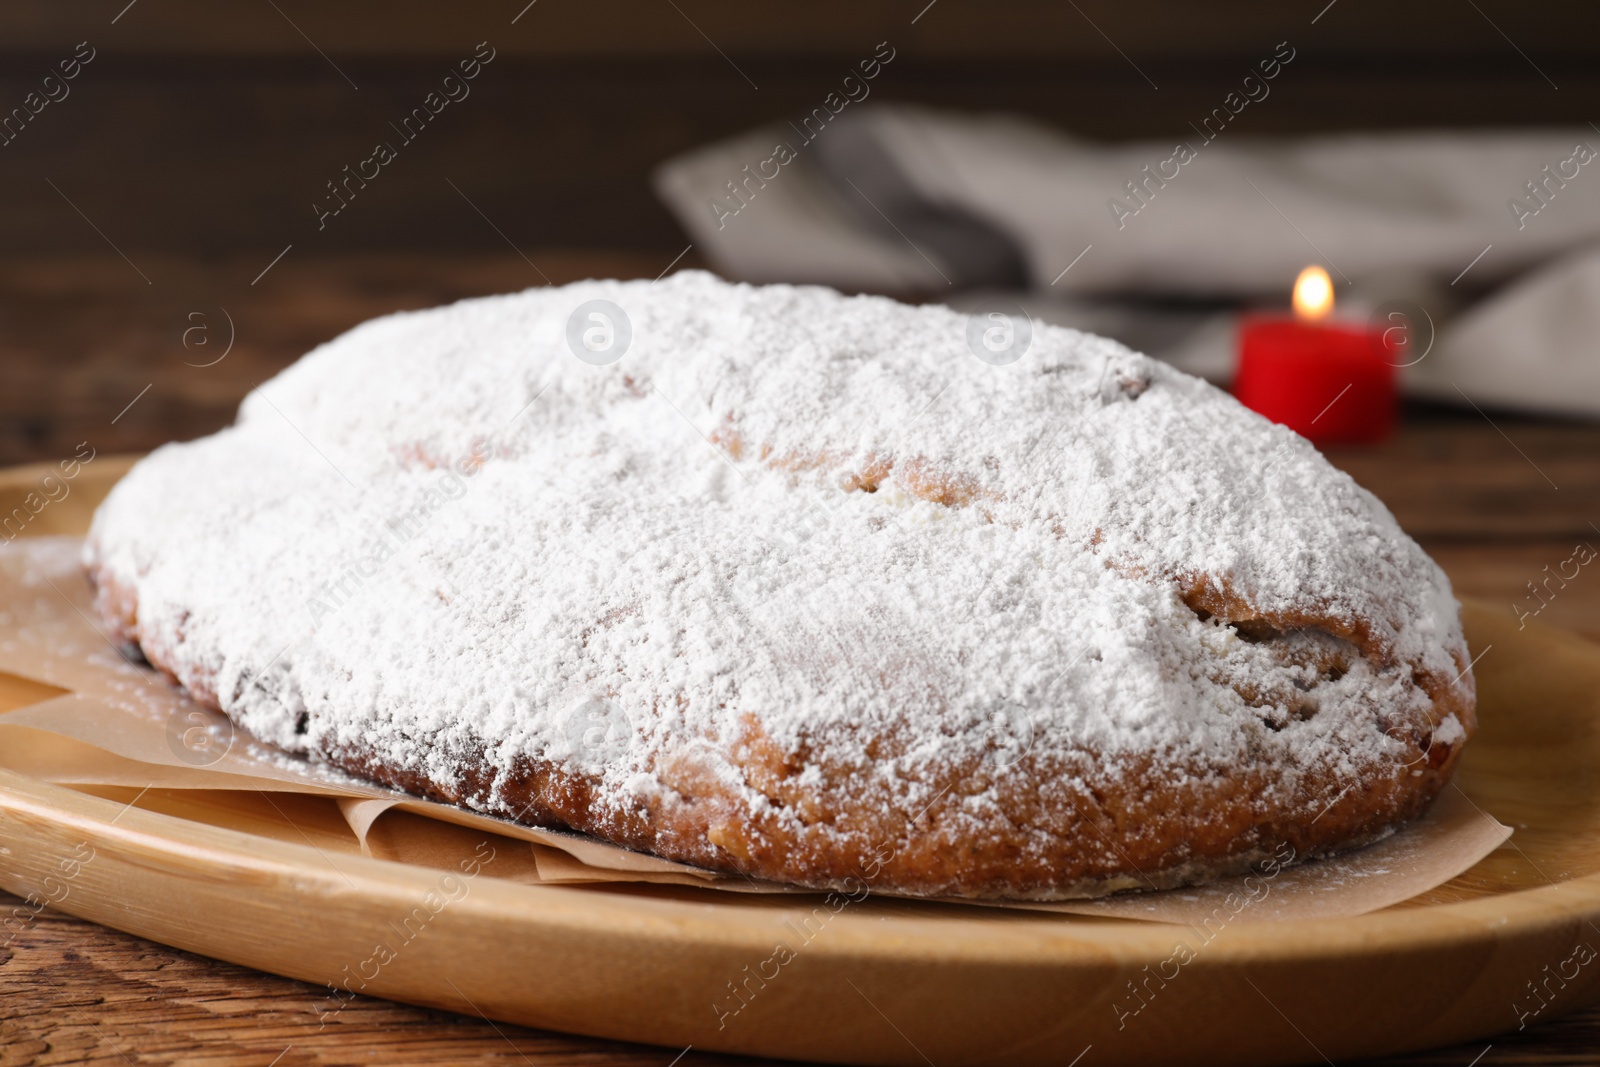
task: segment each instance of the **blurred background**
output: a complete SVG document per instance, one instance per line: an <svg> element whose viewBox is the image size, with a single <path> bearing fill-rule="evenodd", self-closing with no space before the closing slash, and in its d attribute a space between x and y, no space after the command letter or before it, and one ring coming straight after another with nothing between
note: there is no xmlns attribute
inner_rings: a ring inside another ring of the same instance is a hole
<svg viewBox="0 0 1600 1067"><path fill-rule="evenodd" d="M756 6L719 0L472 0L460 3L147 0L10 0L0 12L0 465L58 460L87 442L100 453L137 452L227 425L244 393L310 348L374 314L596 275L649 278L690 266L757 280L800 280L974 307L998 293L1030 315L1100 331L1228 384L1244 310L1285 315L1297 267L1324 264L1345 318L1381 328L1402 304L1423 360L1402 370L1398 428L1370 443L1330 442L1329 456L1380 495L1468 593L1600 635L1600 578L1545 579L1600 533L1599 326L1600 171L1577 149L1600 144L1600 8L1564 3L1231 0L1222 4L920 0ZM797 158L772 161L779 138ZM1171 162L1181 140L1198 158Z"/></svg>

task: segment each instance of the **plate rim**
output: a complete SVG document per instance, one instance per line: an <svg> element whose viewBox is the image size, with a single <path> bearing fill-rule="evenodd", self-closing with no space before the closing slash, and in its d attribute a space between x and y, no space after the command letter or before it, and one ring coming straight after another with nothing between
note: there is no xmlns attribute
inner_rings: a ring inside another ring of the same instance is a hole
<svg viewBox="0 0 1600 1067"><path fill-rule="evenodd" d="M73 828L95 841L179 860L209 853L219 872L293 874L300 892L312 889L306 876L320 878L322 891L344 894L348 879L358 891L384 894L433 885L439 869L343 852L336 864L314 847L202 823L83 792L0 767L0 813L36 818L60 829ZM1418 952L1545 932L1558 927L1600 919L1600 873L1540 887L1420 907L1386 908L1352 917L1230 923L1230 935L1207 945L1207 955L1221 965ZM702 943L708 930L757 953L770 949L774 913L823 895L748 895L695 887L629 883L533 885L489 877L460 906L499 914L511 908L533 924L591 926L599 920L615 933L636 925L639 936ZM1190 926L1133 918L1083 916L1031 910L997 911L976 906L871 894L866 899L907 911L894 920L970 923L995 927L985 939L942 940L925 953L946 962L1044 966L1070 964L1070 942L1092 942L1095 953L1145 961L1170 951L1174 931L1193 932ZM883 952L886 942L878 915L863 916L854 906L834 915L827 944L807 951L846 957ZM922 956L912 945L896 944L895 955ZM524 909L524 893L540 897L538 909ZM710 907L720 912L714 923L696 922ZM11 883L14 864L0 863L0 870ZM1517 897L1518 908L1503 907L1508 897ZM1437 921L1418 922L1420 912ZM664 934L663 921L678 934Z"/></svg>

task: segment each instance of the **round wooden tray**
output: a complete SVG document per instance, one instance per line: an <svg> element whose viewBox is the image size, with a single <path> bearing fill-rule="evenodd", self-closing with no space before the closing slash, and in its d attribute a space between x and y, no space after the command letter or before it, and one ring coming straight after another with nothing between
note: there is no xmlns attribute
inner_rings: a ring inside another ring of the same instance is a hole
<svg viewBox="0 0 1600 1067"><path fill-rule="evenodd" d="M1554 630L1518 627L1510 611L1469 605L1468 631L1478 662L1482 731L1468 748L1457 782L1471 799L1517 830L1513 841L1455 880L1407 903L1353 919L1228 925L1177 966L1175 946L1199 941L1186 927L868 898L839 911L789 960L773 963L779 940L791 943L818 901L657 886L532 886L481 876L392 953L380 953L440 883L440 871L351 855L333 862L313 845L270 839L0 771L0 887L118 929L202 954L320 984L359 979L363 993L556 1030L665 1045L834 1062L900 1064L1258 1064L1346 1059L1463 1041L1546 1019L1600 999L1600 965L1589 965L1600 945L1600 647ZM25 532L78 534L128 461L104 456L82 470L67 497L34 515ZM51 467L0 471L0 515L10 513ZM35 698L13 679L10 694L0 685L0 711ZM62 872L92 848L94 861Z"/></svg>

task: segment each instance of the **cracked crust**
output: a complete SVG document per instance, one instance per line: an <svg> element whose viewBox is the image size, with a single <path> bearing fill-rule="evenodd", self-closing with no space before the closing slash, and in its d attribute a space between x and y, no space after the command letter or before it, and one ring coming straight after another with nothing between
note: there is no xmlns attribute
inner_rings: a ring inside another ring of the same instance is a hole
<svg viewBox="0 0 1600 1067"><path fill-rule="evenodd" d="M980 752L949 763L932 801L908 816L897 794L880 787L864 795L848 766L828 767L820 786L801 772L828 752L784 751L746 714L722 753L771 804L759 813L690 749L659 760L652 769L667 789L623 809L597 802L601 781L559 761L524 758L497 765L482 738L445 741L460 773L446 780L384 761L356 744L324 744L311 754L348 772L424 797L536 825L571 828L623 845L702 867L819 889L865 883L906 895L1033 899L1091 895L1128 888L1165 888L1242 871L1254 860L1287 844L1300 859L1359 846L1420 815L1449 778L1475 723L1472 687L1416 670L1412 681L1430 698L1426 715L1381 722L1377 726L1401 747L1381 762L1349 774L1315 770L1302 779L1298 803L1264 808L1257 799L1272 785L1272 766L1159 765L1151 756L1109 760L1092 751L1028 753L1002 766ZM1358 656L1393 670L1392 655L1365 627L1304 613L1267 615L1208 578L1172 581L1200 622L1234 629L1244 641L1270 649L1285 667L1337 682ZM104 570L90 568L100 612L118 635L200 703L222 710L213 679L176 644L165 644L140 631L136 592ZM1315 688L1287 673L1274 691L1237 690L1272 729L1315 713ZM924 476L924 491L941 503L969 494ZM887 755L909 738L877 738L877 755ZM1435 733L1452 716L1462 729ZM1466 674L1466 648L1452 650Z"/></svg>

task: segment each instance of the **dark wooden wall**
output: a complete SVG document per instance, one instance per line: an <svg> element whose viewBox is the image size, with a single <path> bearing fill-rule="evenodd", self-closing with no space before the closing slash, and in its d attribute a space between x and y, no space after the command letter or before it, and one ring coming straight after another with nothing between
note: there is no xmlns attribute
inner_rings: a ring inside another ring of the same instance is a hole
<svg viewBox="0 0 1600 1067"><path fill-rule="evenodd" d="M649 189L648 172L661 159L706 141L817 106L854 63L887 39L898 55L873 84L873 98L1026 113L1092 138L1122 139L1175 132L1209 109L1282 39L1297 49L1296 61L1238 124L1241 134L1385 127L1581 124L1600 115L1600 8L1593 4L1498 0L1375 3L1371 0L1079 1L878 0L775 4L703 0L523 0L317 4L299 0L87 0L8 0L0 9L0 114L15 106L84 39L98 52L64 100L46 107L0 155L0 256L105 250L84 214L121 248L192 258L296 245L306 252L505 248L504 241L449 182L521 247L574 246L677 251L686 240ZM366 156L376 141L481 40L498 50L465 101L452 105L342 213L319 232L311 205L341 168Z"/></svg>

